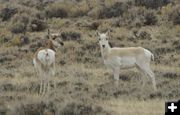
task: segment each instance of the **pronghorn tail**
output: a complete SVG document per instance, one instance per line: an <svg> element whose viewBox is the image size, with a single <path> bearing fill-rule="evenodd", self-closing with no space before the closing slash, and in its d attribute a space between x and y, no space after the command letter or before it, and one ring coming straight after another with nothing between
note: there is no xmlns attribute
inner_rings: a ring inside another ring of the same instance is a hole
<svg viewBox="0 0 180 115"><path fill-rule="evenodd" d="M151 60L154 61L154 55L155 54L151 53Z"/></svg>
<svg viewBox="0 0 180 115"><path fill-rule="evenodd" d="M144 48L145 55L153 61L154 61L154 54L150 51Z"/></svg>

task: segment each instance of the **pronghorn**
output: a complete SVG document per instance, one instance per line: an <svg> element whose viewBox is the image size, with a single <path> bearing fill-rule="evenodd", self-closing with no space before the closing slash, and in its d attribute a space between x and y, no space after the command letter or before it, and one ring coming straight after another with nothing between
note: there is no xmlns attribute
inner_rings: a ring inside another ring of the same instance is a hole
<svg viewBox="0 0 180 115"><path fill-rule="evenodd" d="M97 32L98 37L99 41L102 58L105 65L113 70L114 78L116 80L116 84L119 79L120 70L130 68L137 67L143 75L143 86L142 84L143 88L145 84L145 80L144 75L148 75L152 79L153 87L155 91L157 90L156 85L155 76L153 72L150 67L150 64L151 60L154 60L154 55L148 50L142 47L127 47L123 48L115 47L111 48L108 41L108 37L109 31L105 32L107 33L101 33Z"/></svg>
<svg viewBox="0 0 180 115"><path fill-rule="evenodd" d="M40 85L40 89L39 93L40 95L44 95L46 93L46 89L48 93L49 91L49 86L50 88L49 83L50 79L55 75L55 54L57 49L61 46L63 46L63 42L61 42L60 35L61 34L50 34L49 29L48 32L48 41L46 45L46 47L42 48L44 47L39 48L35 53L33 60L33 62L35 70L41 81ZM54 87L56 90L56 85L54 81Z"/></svg>

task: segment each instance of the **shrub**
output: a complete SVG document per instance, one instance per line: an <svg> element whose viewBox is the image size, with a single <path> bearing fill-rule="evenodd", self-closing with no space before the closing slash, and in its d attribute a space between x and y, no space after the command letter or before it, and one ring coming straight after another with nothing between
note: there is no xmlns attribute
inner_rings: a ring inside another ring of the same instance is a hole
<svg viewBox="0 0 180 115"><path fill-rule="evenodd" d="M47 27L46 21L45 23L43 20L42 20L35 18L31 20L29 27L30 31L41 31L46 29Z"/></svg>
<svg viewBox="0 0 180 115"><path fill-rule="evenodd" d="M73 7L72 9L71 7L70 16L73 17L78 17L83 16L87 14L87 10L82 9L78 7Z"/></svg>
<svg viewBox="0 0 180 115"><path fill-rule="evenodd" d="M9 8L7 7L3 9L0 11L0 18L2 18L2 21L6 21L10 19L13 15L17 13L17 8L13 8L11 7Z"/></svg>
<svg viewBox="0 0 180 115"><path fill-rule="evenodd" d="M136 26L149 25L153 25L157 24L158 20L155 10L147 9L143 7L134 7L130 9L125 13L124 13L123 17L123 21L120 22L123 24L129 25L131 24L132 26Z"/></svg>
<svg viewBox="0 0 180 115"><path fill-rule="evenodd" d="M78 6L75 6L71 7L70 11L69 12L69 16L74 17L78 17L82 16L87 15L88 11L89 11L89 7L87 5L86 1L81 1L81 2L76 5Z"/></svg>
<svg viewBox="0 0 180 115"><path fill-rule="evenodd" d="M170 20L175 24L180 24L180 6L176 6L178 7L175 7L169 15L169 20Z"/></svg>
<svg viewBox="0 0 180 115"><path fill-rule="evenodd" d="M110 113L104 110L103 109L102 107L98 106L88 105L83 103L79 103L71 102L73 103L69 103L61 110L60 114L63 115L109 115Z"/></svg>
<svg viewBox="0 0 180 115"><path fill-rule="evenodd" d="M61 35L63 40L80 40L81 36L81 34L77 32L73 32L71 31L69 32L62 32Z"/></svg>
<svg viewBox="0 0 180 115"><path fill-rule="evenodd" d="M128 10L128 11L124 13L122 17L119 18L116 23L118 23L116 25L122 26L126 25L124 26L129 25L131 24L133 26L138 26L136 25L140 26L144 25L145 19L144 18L144 14L143 16L145 9L146 8L138 7L133 7L129 9Z"/></svg>
<svg viewBox="0 0 180 115"><path fill-rule="evenodd" d="M166 5L172 1L170 0L135 0L135 5L140 6L145 6L147 8L151 8L156 9L165 5Z"/></svg>
<svg viewBox="0 0 180 115"><path fill-rule="evenodd" d="M104 10L99 14L100 16L98 17L103 18L108 18L117 17L123 15L123 13L127 11L128 9L128 4L123 2L116 2L116 4L115 2L113 6L112 4L112 6L108 8L104 8Z"/></svg>
<svg viewBox="0 0 180 115"><path fill-rule="evenodd" d="M25 25L27 25L29 23L30 19L29 15L25 13L21 13L23 14L15 14L13 18L12 17L12 22L15 23L20 22L24 24Z"/></svg>
<svg viewBox="0 0 180 115"><path fill-rule="evenodd" d="M69 8L68 9L68 4L62 3L64 4L60 3L62 4L58 3L60 4L57 3L55 3L49 6L45 9L45 13L46 17L50 18L57 17L55 18L61 17L59 18L64 18L68 16L68 12Z"/></svg>
<svg viewBox="0 0 180 115"><path fill-rule="evenodd" d="M11 25L13 26L10 27L10 31L13 33L24 33L26 30L26 25L20 22L17 22Z"/></svg>
<svg viewBox="0 0 180 115"><path fill-rule="evenodd" d="M20 46L21 43L20 36L15 36L11 41L10 45L13 46L18 45L16 46Z"/></svg>
<svg viewBox="0 0 180 115"><path fill-rule="evenodd" d="M147 25L155 25L158 21L157 14L156 16L155 11L151 10L147 10L149 11L145 12L145 20L144 24Z"/></svg>

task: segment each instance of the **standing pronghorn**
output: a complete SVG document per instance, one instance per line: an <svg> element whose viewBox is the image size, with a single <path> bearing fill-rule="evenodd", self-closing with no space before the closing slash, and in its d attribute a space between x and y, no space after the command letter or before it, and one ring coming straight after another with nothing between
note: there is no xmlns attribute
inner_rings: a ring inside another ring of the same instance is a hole
<svg viewBox="0 0 180 115"><path fill-rule="evenodd" d="M101 51L101 53L104 63L107 67L110 67L113 71L115 80L119 80L120 69L124 69L129 68L136 67L140 70L143 75L147 75L150 77L151 77L153 85L154 90L156 91L157 89L156 87L155 76L153 72L150 67L151 58L153 61L154 59L154 55L148 50L144 48L140 47L133 47L119 48L117 47L111 48L107 39L108 39L108 35L109 31L105 32L107 33L102 33L102 34L98 32L97 33L99 40L100 47ZM143 88L145 84L145 78L143 78L143 86L142 84ZM143 77L145 76L141 76Z"/></svg>
<svg viewBox="0 0 180 115"><path fill-rule="evenodd" d="M46 93L46 89L48 93L49 91L49 86L50 88L49 83L50 79L55 75L55 55L57 48L58 48L63 45L63 42L61 42L60 35L61 34L50 34L48 29L48 41L46 45L47 46L43 48L43 47L38 49L35 53L33 60L33 63L38 76L39 76L41 81L40 86L40 92L39 90L40 95L44 95ZM54 81L54 88L56 88L56 85Z"/></svg>

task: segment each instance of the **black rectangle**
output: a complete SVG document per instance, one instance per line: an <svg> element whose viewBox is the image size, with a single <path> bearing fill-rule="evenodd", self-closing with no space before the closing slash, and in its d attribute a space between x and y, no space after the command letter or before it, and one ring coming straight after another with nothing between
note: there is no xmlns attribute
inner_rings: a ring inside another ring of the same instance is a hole
<svg viewBox="0 0 180 115"><path fill-rule="evenodd" d="M173 102L166 102L165 105L165 115L180 115L180 101L176 101L178 102L175 101Z"/></svg>

